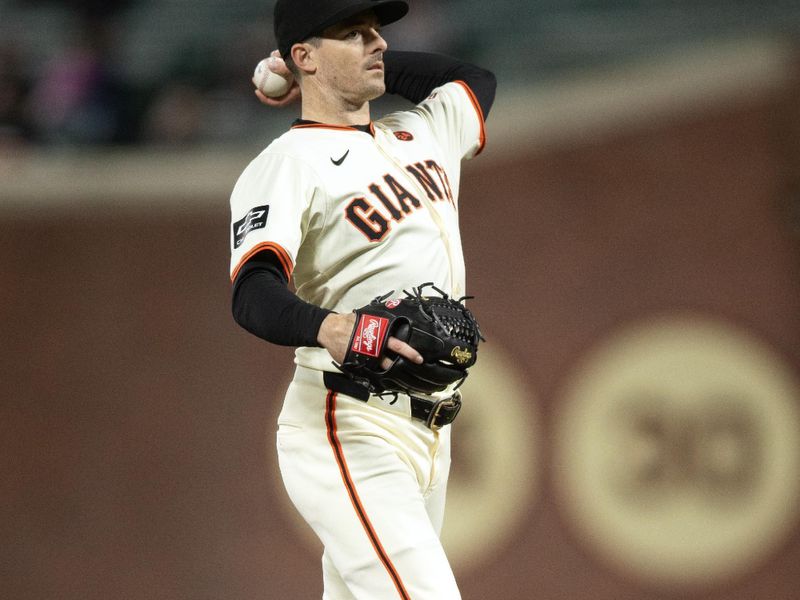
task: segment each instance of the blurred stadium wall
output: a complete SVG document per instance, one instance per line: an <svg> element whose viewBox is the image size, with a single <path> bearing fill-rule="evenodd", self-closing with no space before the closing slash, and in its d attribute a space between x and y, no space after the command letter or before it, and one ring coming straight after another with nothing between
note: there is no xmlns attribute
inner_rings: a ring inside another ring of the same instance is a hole
<svg viewBox="0 0 800 600"><path fill-rule="evenodd" d="M603 599L790 600L800 588L800 236L800 73L796 49L775 38L741 38L718 44L705 44L540 85L503 87L489 122L486 155L466 165L461 193L462 221L472 303L488 337L482 359L467 383L467 404L454 430L456 446L445 536L466 599ZM0 164L0 286L2 402L0 406L1 507L0 585L2 597L19 600L319 598L319 546L287 505L274 462L273 434L282 391L291 374L291 351L269 346L237 329L229 314L227 196L251 149L171 150L137 147L5 153Z"/></svg>

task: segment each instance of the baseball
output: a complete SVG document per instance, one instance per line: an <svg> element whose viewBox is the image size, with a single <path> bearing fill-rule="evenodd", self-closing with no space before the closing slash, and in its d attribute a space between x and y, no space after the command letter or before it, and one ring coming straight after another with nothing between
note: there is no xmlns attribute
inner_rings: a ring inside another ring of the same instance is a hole
<svg viewBox="0 0 800 600"><path fill-rule="evenodd" d="M252 80L257 89L261 91L266 97L278 97L282 96L288 92L293 82L291 75L288 79L270 70L268 66L269 58L265 58L259 62L255 69Z"/></svg>

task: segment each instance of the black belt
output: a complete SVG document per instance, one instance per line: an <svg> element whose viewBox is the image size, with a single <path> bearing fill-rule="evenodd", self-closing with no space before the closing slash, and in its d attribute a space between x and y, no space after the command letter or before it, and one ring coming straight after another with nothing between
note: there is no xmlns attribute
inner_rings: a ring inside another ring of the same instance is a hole
<svg viewBox="0 0 800 600"><path fill-rule="evenodd" d="M457 391L452 397L439 400L432 400L409 395L411 411L411 416L424 422L431 430L436 430L453 422L461 408L461 400L460 395ZM342 393L364 402L369 399L370 393L367 388L363 386L342 374L326 371L323 375L324 383L327 389L338 393Z"/></svg>

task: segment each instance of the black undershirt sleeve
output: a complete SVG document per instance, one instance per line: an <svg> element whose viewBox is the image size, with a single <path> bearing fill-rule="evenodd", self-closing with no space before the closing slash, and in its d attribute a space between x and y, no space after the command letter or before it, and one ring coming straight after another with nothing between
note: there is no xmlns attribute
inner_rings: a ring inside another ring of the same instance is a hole
<svg viewBox="0 0 800 600"><path fill-rule="evenodd" d="M433 89L452 81L460 80L465 82L473 92L482 110L484 119L487 118L495 97L496 79L492 72L445 55L402 51L386 51L384 55L386 92L392 94L396 94L416 104L428 97Z"/></svg>
<svg viewBox="0 0 800 600"><path fill-rule="evenodd" d="M319 347L317 337L322 321L331 311L313 305L302 300L289 289L286 275L272 252L267 250L255 255L244 264L233 283L232 302L232 309L234 320L247 331L269 342L280 345L296 347L300 346Z"/></svg>

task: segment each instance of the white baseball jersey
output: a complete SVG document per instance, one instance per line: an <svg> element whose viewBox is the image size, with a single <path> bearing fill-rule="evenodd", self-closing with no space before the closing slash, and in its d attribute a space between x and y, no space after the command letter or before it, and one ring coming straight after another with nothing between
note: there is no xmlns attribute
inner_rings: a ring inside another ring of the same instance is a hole
<svg viewBox="0 0 800 600"><path fill-rule="evenodd" d="M271 250L278 257L287 277L293 277L297 295L307 302L344 314L391 290L399 292L429 281L457 298L465 294L465 273L458 221L458 198L461 160L478 154L484 146L483 114L473 94L463 82L450 82L434 90L429 97L411 110L393 113L371 124L371 134L351 127L306 124L295 125L254 159L242 173L232 193L231 279L248 259L262 250ZM296 364L318 370L334 370L329 353L324 348L297 348Z"/></svg>

